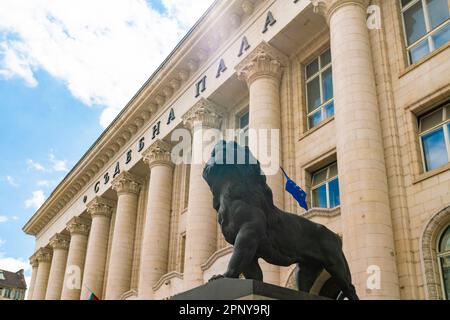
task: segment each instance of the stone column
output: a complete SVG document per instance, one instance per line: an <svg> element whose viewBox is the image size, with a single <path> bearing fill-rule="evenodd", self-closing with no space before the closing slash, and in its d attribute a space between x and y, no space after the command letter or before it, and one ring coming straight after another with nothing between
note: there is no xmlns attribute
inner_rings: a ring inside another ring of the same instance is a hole
<svg viewBox="0 0 450 320"><path fill-rule="evenodd" d="M143 153L144 162L149 165L150 171L150 178L147 202L147 209L143 237L141 256L141 262L139 278L139 298L144 299L150 299L154 296L152 287L167 271L169 251L170 221L172 189L173 175L173 165L170 154L171 150L170 144L158 139Z"/></svg>
<svg viewBox="0 0 450 320"><path fill-rule="evenodd" d="M38 262L34 253L30 258L30 263L32 267L32 274L29 288L28 289L27 296L27 300L32 300L33 296L33 292L35 287L36 278L38 269Z"/></svg>
<svg viewBox="0 0 450 320"><path fill-rule="evenodd" d="M53 257L50 270L50 275L49 277L47 290L45 300L58 300L61 298L61 294L63 285L66 266L69 246L70 240L70 236L58 233L50 239L50 245L53 249Z"/></svg>
<svg viewBox="0 0 450 320"><path fill-rule="evenodd" d="M341 212L343 227L343 240L344 248L353 276L353 280L359 296L366 299L399 299L398 279L395 258L394 241L382 136L375 80L368 29L366 23L366 11L369 0L313 0L314 8L327 18L330 28L330 37L333 68L333 82L335 98L335 113L340 192L341 196ZM367 288L368 270L380 271L380 288Z"/></svg>
<svg viewBox="0 0 450 320"><path fill-rule="evenodd" d="M87 211L92 217L91 229L87 249L85 266L83 274L83 283L81 291L81 300L87 300L91 292L92 291L99 299L103 299L103 288L105 271L108 249L108 245L113 202L101 197L97 197L87 204Z"/></svg>
<svg viewBox="0 0 450 320"><path fill-rule="evenodd" d="M279 168L282 164L281 125L280 90L281 80L283 69L283 65L287 65L287 57L276 49L265 42L261 42L236 68L239 79L243 80L247 83L249 90L249 147L261 163L263 171L265 171L267 179L267 183L273 192L273 199L276 206L282 209L284 208L284 178ZM264 281L274 284L279 285L280 280L279 271L279 267L262 262L261 264L264 275ZM264 152L261 148L262 144L267 144L267 150L273 150L276 154ZM270 169L264 169L267 161L270 161ZM271 136L278 133L278 138ZM264 133L265 130L267 133L267 139ZM266 159L266 155L271 156Z"/></svg>
<svg viewBox="0 0 450 320"><path fill-rule="evenodd" d="M209 143L203 141L203 134L205 130L213 128L217 130L220 126L222 117L218 107L208 100L201 98L183 117L184 124L192 131L193 138L192 149L192 162L190 168L189 199L186 226L186 239L184 263L184 288L187 290L203 284L203 273L201 266L216 251L217 233L217 215L212 205L212 194L207 183L202 177L204 163L201 155L202 151Z"/></svg>
<svg viewBox="0 0 450 320"><path fill-rule="evenodd" d="M118 197L117 208L114 226L108 273L105 296L105 299L112 300L120 299L121 295L130 290L132 269L137 210L138 204L138 197L141 185L137 177L127 172L123 172L112 182L112 187L117 193Z"/></svg>
<svg viewBox="0 0 450 320"><path fill-rule="evenodd" d="M66 267L66 271L61 296L61 300L80 300L81 287L82 283L88 237L90 226L90 220L79 217L73 217L67 224L67 229L70 233L71 237Z"/></svg>
<svg viewBox="0 0 450 320"><path fill-rule="evenodd" d="M282 66L287 64L287 58L279 51L265 42L261 42L236 68L239 79L243 80L247 83L249 90L249 146L254 154L262 163L263 171L266 160L272 161L274 170L266 170L267 182L273 191L274 202L278 207L283 208L284 190L284 185L283 176L279 168L281 164L282 155L281 142L281 120L280 97L280 90L281 78L283 70ZM278 138L274 143L278 144L272 147L271 140L266 138L261 131L266 131L269 138L273 130L278 132ZM266 153L260 148L261 144L266 142L268 146L267 150L271 150L271 146L276 154L269 154L270 158L265 160Z"/></svg>
<svg viewBox="0 0 450 320"><path fill-rule="evenodd" d="M43 300L45 299L48 282L51 263L52 257L52 251L47 248L40 248L36 254L36 258L38 262L38 267L37 272L33 294L33 300Z"/></svg>

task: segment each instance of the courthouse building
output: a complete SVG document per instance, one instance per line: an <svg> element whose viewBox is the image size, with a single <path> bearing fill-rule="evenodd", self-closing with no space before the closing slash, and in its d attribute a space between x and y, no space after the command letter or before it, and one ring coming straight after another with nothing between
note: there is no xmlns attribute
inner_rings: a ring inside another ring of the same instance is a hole
<svg viewBox="0 0 450 320"><path fill-rule="evenodd" d="M201 176L202 164L172 163L170 156L174 129L185 128L197 133L201 128L234 129L280 129L279 162L293 180L307 192L308 211L303 210L284 189L284 177L280 171L267 177L279 207L325 225L340 235L358 295L364 299L450 299L450 17L448 0L220 0L214 3L64 179L24 227L23 231L36 237L35 251L30 259L33 269L28 299L87 299L91 291L101 299L165 299L203 284L212 276L225 272L232 249L223 239L217 223L210 190ZM281 268L262 262L265 282L295 288L295 266ZM334 297L337 289L325 271L319 277L310 292ZM238 138L241 144L252 143L243 135Z"/></svg>

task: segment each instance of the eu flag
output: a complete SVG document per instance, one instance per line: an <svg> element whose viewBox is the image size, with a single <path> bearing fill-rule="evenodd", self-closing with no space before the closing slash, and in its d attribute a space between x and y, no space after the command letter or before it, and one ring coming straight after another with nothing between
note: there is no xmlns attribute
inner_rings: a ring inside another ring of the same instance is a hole
<svg viewBox="0 0 450 320"><path fill-rule="evenodd" d="M280 168L285 176L287 181L286 180L285 190L291 194L296 200L300 206L306 210L308 210L308 209L306 201L306 192L299 187L294 181L290 179L284 170L280 166Z"/></svg>

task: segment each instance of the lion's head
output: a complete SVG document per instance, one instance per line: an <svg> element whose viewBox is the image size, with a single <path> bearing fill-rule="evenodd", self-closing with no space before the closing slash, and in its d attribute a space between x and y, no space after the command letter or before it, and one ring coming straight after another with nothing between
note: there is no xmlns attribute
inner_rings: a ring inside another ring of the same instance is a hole
<svg viewBox="0 0 450 320"><path fill-rule="evenodd" d="M253 155L247 146L243 147L235 141L228 141L220 140L214 147L211 153L211 157L206 164L203 171L203 177L210 187L212 189L219 184L230 181L240 185L245 184L246 186L245 190L249 192L251 197L257 197L264 198L265 202L269 207L273 207L273 197L272 192L266 182L266 177L261 168L260 163Z"/></svg>

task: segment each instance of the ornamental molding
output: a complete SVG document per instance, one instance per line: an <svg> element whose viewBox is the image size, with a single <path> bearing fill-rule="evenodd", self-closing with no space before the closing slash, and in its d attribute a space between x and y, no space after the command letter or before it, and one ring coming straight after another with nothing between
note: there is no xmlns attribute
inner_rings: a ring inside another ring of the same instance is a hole
<svg viewBox="0 0 450 320"><path fill-rule="evenodd" d="M157 165L164 166L168 166L172 168L174 165L171 159L171 148L172 150L171 144L162 140L158 139L149 147L142 153L144 163L149 164L150 169Z"/></svg>
<svg viewBox="0 0 450 320"><path fill-rule="evenodd" d="M450 205L440 211L432 217L425 226L421 234L420 243L420 258L425 289L426 299L431 300L438 300L443 299L443 294L442 290L440 272L437 257L438 250L437 245L440 236L442 232L450 223Z"/></svg>
<svg viewBox="0 0 450 320"><path fill-rule="evenodd" d="M218 250L211 255L205 263L201 265L202 272L203 271L205 271L209 269L218 259L227 255L233 252L233 246L228 244L226 247L219 250Z"/></svg>
<svg viewBox="0 0 450 320"><path fill-rule="evenodd" d="M142 179L126 171L124 171L120 174L113 180L112 185L112 189L116 191L118 195L123 194L129 193L137 195L139 194L142 182L143 182Z"/></svg>
<svg viewBox="0 0 450 320"><path fill-rule="evenodd" d="M329 26L330 19L334 12L338 9L349 4L361 6L365 11L369 4L370 0L311 0L313 7L314 12L324 16Z"/></svg>
<svg viewBox="0 0 450 320"><path fill-rule="evenodd" d="M57 233L52 237L50 238L49 245L54 249L52 250L60 249L64 250L68 250L70 245L70 236L61 233Z"/></svg>
<svg viewBox="0 0 450 320"><path fill-rule="evenodd" d="M274 47L263 41L245 58L235 68L239 79L244 81L249 85L255 80L261 77L272 77L280 81L283 71L283 67L288 65L289 61L287 56Z"/></svg>
<svg viewBox="0 0 450 320"><path fill-rule="evenodd" d="M72 217L67 224L66 228L70 233L73 237L74 234L87 235L89 234L90 227L91 223L91 221L85 218L79 217Z"/></svg>
<svg viewBox="0 0 450 320"><path fill-rule="evenodd" d="M42 247L36 253L36 260L39 262L37 263L47 262L51 262L53 254L51 249Z"/></svg>
<svg viewBox="0 0 450 320"><path fill-rule="evenodd" d="M180 273L176 271L172 271L162 276L152 287L153 291L156 292L163 284L166 285L170 285L172 279L178 279L183 280L183 274Z"/></svg>
<svg viewBox="0 0 450 320"><path fill-rule="evenodd" d="M114 205L114 202L108 199L101 197L98 196L93 199L87 204L87 211L91 216L93 218L99 216L103 216L109 218L111 218L112 213Z"/></svg>
<svg viewBox="0 0 450 320"><path fill-rule="evenodd" d="M316 217L320 217L331 218L336 217L340 215L340 208L339 206L332 209L318 208L313 208L301 214L301 216L307 219L311 219Z"/></svg>
<svg viewBox="0 0 450 320"><path fill-rule="evenodd" d="M137 291L132 289L124 293L120 296L119 300L137 300L138 298L138 296Z"/></svg>
<svg viewBox="0 0 450 320"><path fill-rule="evenodd" d="M37 252L37 250L29 259L30 265L33 267L31 268L36 268L38 267Z"/></svg>
<svg viewBox="0 0 450 320"><path fill-rule="evenodd" d="M220 128L223 116L221 108L209 100L202 97L195 103L193 107L186 112L182 117L184 125L192 131L196 126L200 126L217 129Z"/></svg>

